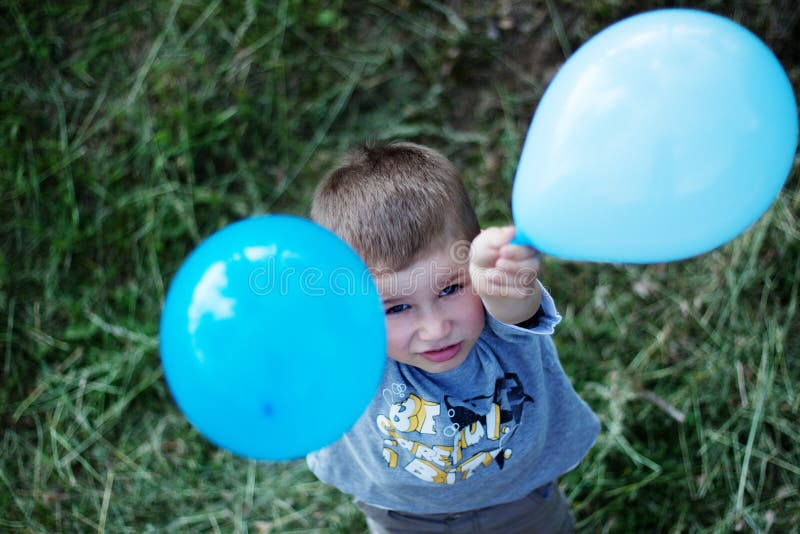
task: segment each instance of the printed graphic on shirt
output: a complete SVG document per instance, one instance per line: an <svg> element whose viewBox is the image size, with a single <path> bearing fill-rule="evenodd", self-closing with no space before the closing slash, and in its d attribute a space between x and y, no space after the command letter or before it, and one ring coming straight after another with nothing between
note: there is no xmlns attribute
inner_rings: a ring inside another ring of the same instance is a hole
<svg viewBox="0 0 800 534"><path fill-rule="evenodd" d="M493 392L467 399L459 399L445 395L441 402L426 399L407 391L405 384L394 384L383 392L389 412L377 416L376 425L385 436L383 454L389 468L401 468L421 479L432 483L451 484L467 479L479 469L495 464L502 470L514 452L506 445L518 427L526 403L533 403L534 399L525 393L516 374L508 373L496 380Z"/></svg>

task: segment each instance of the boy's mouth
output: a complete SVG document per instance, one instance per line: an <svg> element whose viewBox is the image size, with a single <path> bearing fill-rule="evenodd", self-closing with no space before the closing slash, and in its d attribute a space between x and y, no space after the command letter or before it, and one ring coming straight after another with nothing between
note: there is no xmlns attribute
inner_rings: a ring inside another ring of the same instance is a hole
<svg viewBox="0 0 800 534"><path fill-rule="evenodd" d="M422 356L433 362L440 363L449 360L458 354L461 348L461 342L433 350L422 352Z"/></svg>

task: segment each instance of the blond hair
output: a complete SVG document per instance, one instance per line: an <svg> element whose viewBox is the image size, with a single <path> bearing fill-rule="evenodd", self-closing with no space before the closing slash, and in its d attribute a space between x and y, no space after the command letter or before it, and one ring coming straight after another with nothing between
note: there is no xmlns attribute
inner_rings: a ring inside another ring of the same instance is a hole
<svg viewBox="0 0 800 534"><path fill-rule="evenodd" d="M480 231L475 213L463 184L454 166L441 154L430 148L412 143L400 142L373 146L361 146L345 154L342 163L321 181L316 189L311 208L311 219L335 232L359 253L369 267L402 270L437 246L447 246L459 240L471 241Z"/></svg>

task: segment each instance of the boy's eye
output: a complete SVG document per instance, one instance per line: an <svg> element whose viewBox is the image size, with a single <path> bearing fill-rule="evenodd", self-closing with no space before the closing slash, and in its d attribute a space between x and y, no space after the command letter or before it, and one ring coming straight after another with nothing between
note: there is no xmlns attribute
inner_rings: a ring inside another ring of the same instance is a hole
<svg viewBox="0 0 800 534"><path fill-rule="evenodd" d="M390 307L384 312L388 315L400 313L410 308L410 306L406 304L401 304Z"/></svg>
<svg viewBox="0 0 800 534"><path fill-rule="evenodd" d="M445 288L439 292L439 297L442 297L453 294L457 292L464 287L460 284L454 284Z"/></svg>

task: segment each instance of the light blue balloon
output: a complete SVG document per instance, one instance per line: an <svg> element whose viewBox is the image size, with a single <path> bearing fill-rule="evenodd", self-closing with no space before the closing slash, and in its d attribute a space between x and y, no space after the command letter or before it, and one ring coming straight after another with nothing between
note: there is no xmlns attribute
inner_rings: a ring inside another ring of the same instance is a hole
<svg viewBox="0 0 800 534"><path fill-rule="evenodd" d="M368 269L354 251L331 232L305 219L275 214L250 218L228 225L200 244L183 263L169 287L161 318L160 345L164 373L172 395L188 420L212 442L239 455L262 460L290 460L332 443L352 426L368 405L377 388L384 364L386 338L382 305Z"/></svg>
<svg viewBox="0 0 800 534"><path fill-rule="evenodd" d="M757 220L776 198L790 171L797 145L798 129L797 108L792 87L780 63L766 45L746 29L726 18L696 10L666 9L634 16L611 26L585 43L562 67L545 92L530 125L517 170L512 199L513 216L521 237L516 238L549 254L572 260L643 263L677 260L706 252L732 239Z"/></svg>

